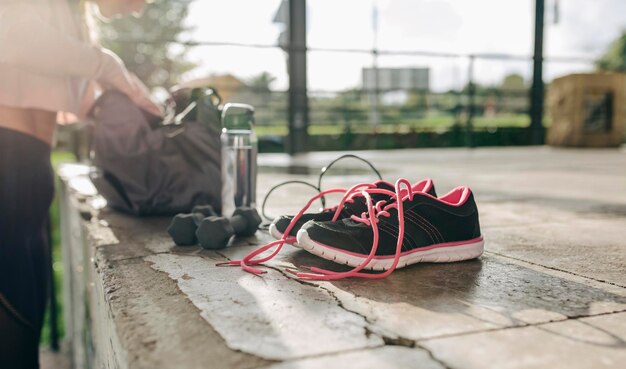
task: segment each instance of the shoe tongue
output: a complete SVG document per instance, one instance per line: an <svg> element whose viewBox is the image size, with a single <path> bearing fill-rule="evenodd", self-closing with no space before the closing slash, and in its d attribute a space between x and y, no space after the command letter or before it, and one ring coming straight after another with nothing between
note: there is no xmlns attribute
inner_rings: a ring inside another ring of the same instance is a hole
<svg viewBox="0 0 626 369"><path fill-rule="evenodd" d="M388 182L384 181L381 180L376 183L376 187L379 189L389 190L387 191L395 192L395 186L392 184ZM386 194L372 194L372 198L374 202L376 202L382 200L389 202L395 201L394 199L390 198L390 196Z"/></svg>
<svg viewBox="0 0 626 369"><path fill-rule="evenodd" d="M375 184L377 188L382 189L393 191L395 190L395 189L394 185L386 181L381 180L375 183Z"/></svg>
<svg viewBox="0 0 626 369"><path fill-rule="evenodd" d="M358 195L353 203L345 203L344 209L345 215L350 215L354 214L359 215L363 212L367 211L366 201L364 197ZM376 188L385 190L394 191L395 187L391 183L381 180L374 183ZM374 204L378 201L383 200L390 200L389 196L384 194L372 194L371 196Z"/></svg>

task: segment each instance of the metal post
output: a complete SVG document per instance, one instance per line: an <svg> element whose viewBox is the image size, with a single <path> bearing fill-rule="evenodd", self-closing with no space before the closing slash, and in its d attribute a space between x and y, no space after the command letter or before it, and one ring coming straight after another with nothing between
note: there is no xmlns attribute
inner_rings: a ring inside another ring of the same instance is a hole
<svg viewBox="0 0 626 369"><path fill-rule="evenodd" d="M380 99L379 94L379 73L377 61L378 56L378 52L375 47L372 51L373 62L372 66L373 70L374 80L373 91L369 92L371 107L371 111L370 122L373 127L377 127L380 121L379 102Z"/></svg>
<svg viewBox="0 0 626 369"><path fill-rule="evenodd" d="M465 133L465 145L468 147L472 147L474 146L472 134L473 130L473 120L475 104L475 95L474 72L474 62L475 58L474 54L469 56L468 77L468 110Z"/></svg>
<svg viewBox="0 0 626 369"><path fill-rule="evenodd" d="M544 106L543 60L543 46L544 14L544 0L535 0L535 25L534 44L533 67L533 79L530 97L530 118L531 144L540 145L544 143L544 129L542 121Z"/></svg>
<svg viewBox="0 0 626 369"><path fill-rule="evenodd" d="M289 133L287 149L290 154L294 154L307 151L308 124L309 120L308 111L307 80L307 67L306 63L307 55L306 30L306 0L289 0L289 43L288 54L289 90L288 105Z"/></svg>
<svg viewBox="0 0 626 369"><path fill-rule="evenodd" d="M372 60L372 64L374 79L373 93L370 93L371 113L370 121L372 126L377 127L380 122L380 116L379 107L380 103L379 88L379 82L378 55L378 10L377 3L375 1L373 7L373 37Z"/></svg>

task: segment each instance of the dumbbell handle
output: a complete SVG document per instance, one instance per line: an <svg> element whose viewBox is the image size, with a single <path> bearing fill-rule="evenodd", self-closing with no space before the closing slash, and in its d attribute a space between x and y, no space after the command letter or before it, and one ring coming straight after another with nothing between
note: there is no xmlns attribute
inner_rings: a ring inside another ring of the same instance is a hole
<svg viewBox="0 0 626 369"><path fill-rule="evenodd" d="M198 212L196 212L191 214L192 217L196 226L199 226L203 219L207 217L206 215Z"/></svg>
<svg viewBox="0 0 626 369"><path fill-rule="evenodd" d="M261 219L257 212L254 208L241 207L236 209L233 215L229 220L229 223L234 234L238 236L250 236L254 235L258 227L261 222Z"/></svg>
<svg viewBox="0 0 626 369"><path fill-rule="evenodd" d="M204 217L213 216L217 216L217 214L211 205L197 205L192 208L191 214L192 213L200 213L204 215Z"/></svg>
<svg viewBox="0 0 626 369"><path fill-rule="evenodd" d="M236 234L240 234L246 230L248 226L248 224L247 219L240 215L236 215L231 218L230 219L230 223L234 230L235 235Z"/></svg>

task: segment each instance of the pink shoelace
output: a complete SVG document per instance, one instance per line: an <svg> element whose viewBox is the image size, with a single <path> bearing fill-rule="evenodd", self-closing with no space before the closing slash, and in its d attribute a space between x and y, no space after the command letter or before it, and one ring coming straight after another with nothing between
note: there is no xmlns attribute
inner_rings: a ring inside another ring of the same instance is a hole
<svg viewBox="0 0 626 369"><path fill-rule="evenodd" d="M400 257L404 235L404 226L403 205L404 199L413 200L413 193L410 182L405 179L398 179L394 186L395 191L380 189L370 183L363 183L352 186L349 190L338 188L323 191L311 198L292 220L284 232L282 238L262 246L250 253L240 260L234 260L215 264L222 265L239 266L247 272L258 275L266 273L265 271L251 266L269 261L278 254L284 244L296 241L294 236L288 235L300 218L312 204L316 200L330 193L345 193L340 202L336 207L324 210L336 210L332 220L336 221L346 202L352 202L354 197L359 195L365 197L368 211L360 216L352 215L351 219L371 226L373 233L373 241L371 250L368 256L361 264L349 271L343 272L337 272L315 267L302 267L309 270L309 273L303 273L289 268L285 270L301 279L314 280L336 280L351 277L374 279L384 278L391 274L397 266ZM396 208L398 212L398 239L393 263L389 269L381 273L365 273L361 272L371 261L375 256L379 241L378 220L379 216L390 217L388 210ZM394 201L388 204L384 199L374 204L371 195L376 193L389 195ZM271 254L255 259L259 255L275 247ZM403 184L407 188L402 188Z"/></svg>

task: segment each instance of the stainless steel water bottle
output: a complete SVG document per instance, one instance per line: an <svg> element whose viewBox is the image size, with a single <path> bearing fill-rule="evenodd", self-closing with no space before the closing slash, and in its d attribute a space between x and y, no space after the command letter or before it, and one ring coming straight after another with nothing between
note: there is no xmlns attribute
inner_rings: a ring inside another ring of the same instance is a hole
<svg viewBox="0 0 626 369"><path fill-rule="evenodd" d="M227 103L224 108L222 114L222 131L221 135L222 159L221 171L222 175L222 216L231 217L236 208L242 206L256 207L257 145L257 138L254 131L254 107L244 104Z"/></svg>

